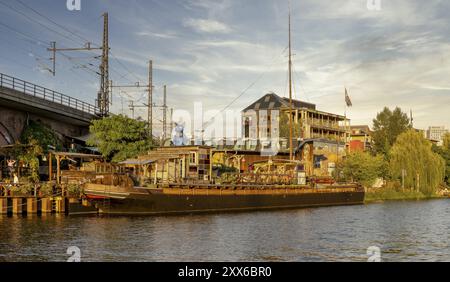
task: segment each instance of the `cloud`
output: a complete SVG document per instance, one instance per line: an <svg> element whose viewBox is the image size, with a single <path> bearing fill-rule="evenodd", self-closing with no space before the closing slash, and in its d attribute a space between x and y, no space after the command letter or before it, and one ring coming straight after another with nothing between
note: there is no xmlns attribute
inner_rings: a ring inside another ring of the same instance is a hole
<svg viewBox="0 0 450 282"><path fill-rule="evenodd" d="M152 32L140 31L142 32L138 32L134 33L138 36L143 37L153 37L165 39L173 39L178 37L175 34L171 33L160 33Z"/></svg>
<svg viewBox="0 0 450 282"><path fill-rule="evenodd" d="M207 19L198 19L190 18L184 21L184 25L185 27L189 27L200 33L227 33L231 32L231 28L224 23L215 20Z"/></svg>
<svg viewBox="0 0 450 282"><path fill-rule="evenodd" d="M347 113L353 123L370 124L373 117L385 106L399 106L406 111L413 110L416 126L424 128L433 124L450 126L447 107L450 103L450 38L450 21L446 12L450 9L450 1L383 0L380 12L367 10L367 0L302 0L292 2L292 22L294 57L294 97L317 104L320 110L342 114L344 110L343 90L347 86L354 105ZM251 88L230 107L239 111L267 92L272 90L280 95L287 95L287 58L284 50L287 45L287 2L267 0L247 1L205 0L150 1L136 0L130 6L117 2L105 4L92 14L96 15L107 8L111 15L110 33L112 53L143 82L147 81L148 59L154 60L154 85L168 84L170 107L190 109L194 101L203 101L205 109L221 109L252 84ZM57 90L93 100L96 96L96 89L83 83L85 77L94 81L98 78L76 69L82 76L75 87L54 83ZM98 38L102 31L90 28L83 14L77 13L72 19L73 28L90 38ZM111 58L111 78L117 83L128 84L136 80L132 75L122 76L128 71ZM30 72L24 78L50 87L56 79ZM57 81L70 81L71 72L64 71L72 66L67 62L59 60ZM2 48L4 56L15 58L28 57L17 50ZM54 35L48 36L47 31L34 27L33 31L45 42L54 40ZM10 22L20 30L27 30L27 23L11 17ZM17 65L3 66L4 72L16 72ZM158 87L155 91L155 100L161 99L161 91ZM57 19L59 14L49 9L49 16ZM142 93L131 94L137 100ZM121 102L113 106L120 111ZM49 56L43 49L41 56Z"/></svg>

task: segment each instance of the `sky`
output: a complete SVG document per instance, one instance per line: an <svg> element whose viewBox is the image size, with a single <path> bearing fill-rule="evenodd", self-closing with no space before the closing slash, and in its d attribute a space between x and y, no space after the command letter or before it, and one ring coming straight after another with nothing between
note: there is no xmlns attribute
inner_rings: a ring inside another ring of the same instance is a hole
<svg viewBox="0 0 450 282"><path fill-rule="evenodd" d="M155 103L161 106L163 85L167 85L169 108L192 110L195 102L203 102L203 109L212 110L232 109L239 112L266 93L271 92L287 97L288 57L288 0L128 0L81 0L81 11L68 11L65 0L0 0L0 72L23 79L78 98L93 104L99 88L98 64L98 51L67 52L57 53L55 77L49 71L51 54L47 50L50 41L56 41L58 48L82 47L88 40L96 46L102 41L102 13L109 12L109 35L111 51L110 76L115 85L147 84L148 60L153 60L153 83L155 87ZM413 111L415 127L424 129L432 125L450 126L450 1L388 0L373 0L381 5L368 6L368 0L293 0L291 4L292 18L293 78L294 98L316 104L319 110L339 114L346 112L353 125L372 124L372 119L386 106L392 109L397 106L408 112ZM130 99L139 105L146 102L146 94L143 89L114 88L112 112L131 115L128 105ZM354 107L345 109L344 91L346 87ZM144 108L137 108L135 115L147 116ZM161 109L155 109L156 119L161 119Z"/></svg>

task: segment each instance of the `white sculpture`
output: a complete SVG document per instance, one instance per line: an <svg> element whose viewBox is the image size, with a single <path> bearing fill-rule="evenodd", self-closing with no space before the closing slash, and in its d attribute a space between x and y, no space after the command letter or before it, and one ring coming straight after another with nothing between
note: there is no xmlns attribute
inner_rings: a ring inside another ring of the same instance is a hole
<svg viewBox="0 0 450 282"><path fill-rule="evenodd" d="M184 123L180 122L181 123L175 123L175 126L173 130L172 131L172 142L174 146L183 146L189 145L189 139L184 133Z"/></svg>

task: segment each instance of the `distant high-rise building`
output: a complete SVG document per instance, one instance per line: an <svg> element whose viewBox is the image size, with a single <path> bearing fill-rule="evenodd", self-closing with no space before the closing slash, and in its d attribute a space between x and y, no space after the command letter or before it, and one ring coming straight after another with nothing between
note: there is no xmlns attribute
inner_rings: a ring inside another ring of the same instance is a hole
<svg viewBox="0 0 450 282"><path fill-rule="evenodd" d="M427 131L426 138L432 141L438 142L437 143L438 146L442 146L443 144L443 138L445 134L449 132L444 126L430 126Z"/></svg>

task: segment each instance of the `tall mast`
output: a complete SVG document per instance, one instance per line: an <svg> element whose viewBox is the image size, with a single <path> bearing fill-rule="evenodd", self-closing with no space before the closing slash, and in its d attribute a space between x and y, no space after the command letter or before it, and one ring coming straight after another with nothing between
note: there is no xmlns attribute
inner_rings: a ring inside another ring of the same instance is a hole
<svg viewBox="0 0 450 282"><path fill-rule="evenodd" d="M102 48L102 63L100 69L101 72L100 91L98 95L98 106L100 110L101 117L107 116L109 113L109 54L109 43L108 32L109 34L108 27L108 13L103 13L104 21L103 41Z"/></svg>
<svg viewBox="0 0 450 282"><path fill-rule="evenodd" d="M152 134L153 126L153 117L152 119L153 111L153 63L151 59L149 62L148 84L148 115L147 119L148 125L148 136L150 139L150 144L153 145L153 132Z"/></svg>
<svg viewBox="0 0 450 282"><path fill-rule="evenodd" d="M163 143L167 137L167 87L168 86L164 85L164 89L163 104Z"/></svg>
<svg viewBox="0 0 450 282"><path fill-rule="evenodd" d="M291 55L292 57L291 48L291 13L290 2L289 5L289 14L288 18L289 22L289 152L290 160L293 160L293 131L292 112L292 62Z"/></svg>

